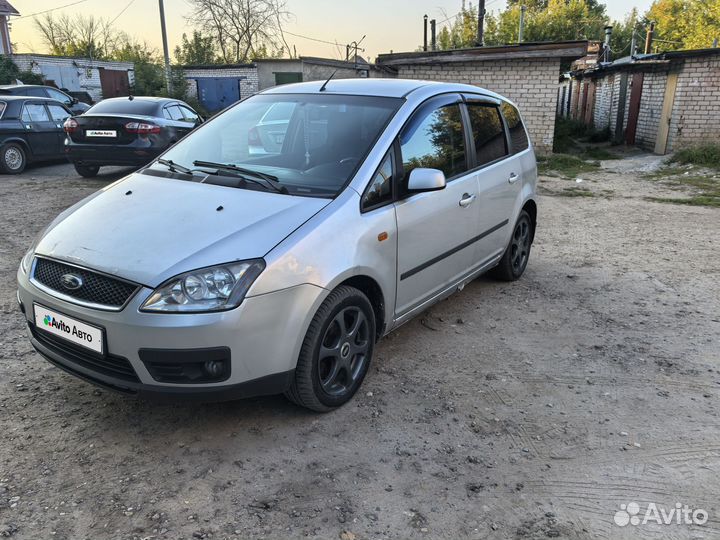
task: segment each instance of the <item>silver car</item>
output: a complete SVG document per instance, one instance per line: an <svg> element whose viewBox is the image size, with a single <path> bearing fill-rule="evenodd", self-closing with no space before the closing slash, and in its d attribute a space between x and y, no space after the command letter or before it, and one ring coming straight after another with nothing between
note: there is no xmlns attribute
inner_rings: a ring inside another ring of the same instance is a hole
<svg viewBox="0 0 720 540"><path fill-rule="evenodd" d="M487 270L506 281L518 279L526 268L536 225L536 158L516 106L500 96L473 86L420 81L370 79L304 83L271 88L228 109L173 146L157 161L101 190L63 212L42 233L22 261L18 274L20 307L26 317L33 346L50 362L70 373L104 387L142 396L177 396L216 400L279 393L312 410L328 411L349 401L367 373L377 340ZM278 104L293 112L277 138L281 146L258 156L247 134Z"/></svg>

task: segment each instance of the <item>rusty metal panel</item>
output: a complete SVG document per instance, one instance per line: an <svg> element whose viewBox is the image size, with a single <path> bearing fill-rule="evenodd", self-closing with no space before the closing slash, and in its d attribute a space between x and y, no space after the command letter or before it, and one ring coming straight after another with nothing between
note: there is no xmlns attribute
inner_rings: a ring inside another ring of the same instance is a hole
<svg viewBox="0 0 720 540"><path fill-rule="evenodd" d="M628 120L626 134L626 143L629 145L635 145L635 140L641 99L644 74L641 72L633 74L629 108L628 111Z"/></svg>

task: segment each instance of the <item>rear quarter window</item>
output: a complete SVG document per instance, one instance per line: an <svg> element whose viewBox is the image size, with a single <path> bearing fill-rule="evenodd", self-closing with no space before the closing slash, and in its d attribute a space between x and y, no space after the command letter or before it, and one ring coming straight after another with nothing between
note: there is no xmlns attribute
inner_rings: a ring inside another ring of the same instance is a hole
<svg viewBox="0 0 720 540"><path fill-rule="evenodd" d="M502 113L506 121L508 127L511 143L511 153L518 153L523 151L529 147L529 142L526 130L520 117L519 111L510 103L504 102L501 107Z"/></svg>
<svg viewBox="0 0 720 540"><path fill-rule="evenodd" d="M6 107L6 102L0 101L0 118L2 118L4 114Z"/></svg>

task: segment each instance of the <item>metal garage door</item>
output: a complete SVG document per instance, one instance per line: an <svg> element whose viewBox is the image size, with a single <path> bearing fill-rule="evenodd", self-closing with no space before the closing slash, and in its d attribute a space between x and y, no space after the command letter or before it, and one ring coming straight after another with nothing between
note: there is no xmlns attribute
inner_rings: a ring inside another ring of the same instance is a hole
<svg viewBox="0 0 720 540"><path fill-rule="evenodd" d="M201 104L210 112L215 112L221 110L234 103L240 99L240 84L241 78L197 78L198 90L198 97Z"/></svg>

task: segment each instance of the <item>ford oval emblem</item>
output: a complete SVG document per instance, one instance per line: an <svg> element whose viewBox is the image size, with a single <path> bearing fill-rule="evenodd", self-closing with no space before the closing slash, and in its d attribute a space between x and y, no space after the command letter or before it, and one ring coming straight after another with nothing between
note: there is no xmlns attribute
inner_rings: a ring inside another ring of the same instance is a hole
<svg viewBox="0 0 720 540"><path fill-rule="evenodd" d="M65 289L74 291L82 287L83 281L81 277L75 274L69 274L62 275L60 279L62 285Z"/></svg>

